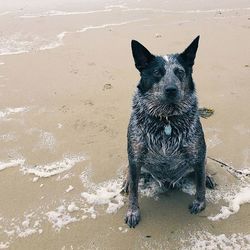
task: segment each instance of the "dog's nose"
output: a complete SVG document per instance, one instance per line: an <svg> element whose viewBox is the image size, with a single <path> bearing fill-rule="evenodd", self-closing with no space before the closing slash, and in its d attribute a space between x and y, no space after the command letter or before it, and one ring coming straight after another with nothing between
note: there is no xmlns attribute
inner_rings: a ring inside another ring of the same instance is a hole
<svg viewBox="0 0 250 250"><path fill-rule="evenodd" d="M169 87L168 86L165 90L165 95L168 97L175 97L176 96L178 91L177 87L173 86Z"/></svg>

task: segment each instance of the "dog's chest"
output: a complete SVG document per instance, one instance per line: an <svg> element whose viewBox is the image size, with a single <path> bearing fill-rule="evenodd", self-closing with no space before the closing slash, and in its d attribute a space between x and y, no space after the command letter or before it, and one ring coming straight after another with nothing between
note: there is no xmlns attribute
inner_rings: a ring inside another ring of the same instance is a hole
<svg viewBox="0 0 250 250"><path fill-rule="evenodd" d="M146 171L151 173L155 178L162 182L176 182L184 176L193 171L191 160L188 150L189 146L184 134L181 134L173 136L167 136L163 131L156 135L148 133L146 136L147 152L143 160L143 167Z"/></svg>

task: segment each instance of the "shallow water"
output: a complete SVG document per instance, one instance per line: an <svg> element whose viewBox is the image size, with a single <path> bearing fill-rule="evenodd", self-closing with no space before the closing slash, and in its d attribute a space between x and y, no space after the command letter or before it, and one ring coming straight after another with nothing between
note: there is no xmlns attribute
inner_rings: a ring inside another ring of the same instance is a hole
<svg viewBox="0 0 250 250"><path fill-rule="evenodd" d="M250 185L250 155L249 132L250 118L248 110L249 96L249 28L250 4L246 1L193 1L186 3L182 1L73 1L59 0L36 2L38 1L5 1L0 7L1 32L0 43L0 187L2 191L0 195L0 249L193 249L250 249L250 225L249 221ZM222 161L233 167L223 167L209 158L207 167L218 183L216 190L207 190L207 209L198 216L190 215L187 208L194 196L194 184L187 178L178 190L165 190L153 181L140 183L140 201L142 212L142 221L136 229L128 229L123 220L127 205L127 197L120 194L121 187L127 162L126 149L126 134L132 95L139 76L134 68L129 44L131 39L137 39L158 55L183 50L197 34L202 35L194 73L200 105L215 109L215 114L207 120L202 120L208 148L208 156ZM231 169L241 170L243 174L236 174Z"/></svg>

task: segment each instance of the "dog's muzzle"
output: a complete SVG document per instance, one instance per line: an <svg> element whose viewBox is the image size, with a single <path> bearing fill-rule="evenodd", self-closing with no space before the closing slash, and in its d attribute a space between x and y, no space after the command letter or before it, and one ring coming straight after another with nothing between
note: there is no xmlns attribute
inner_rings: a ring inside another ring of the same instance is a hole
<svg viewBox="0 0 250 250"><path fill-rule="evenodd" d="M166 100L169 102L175 102L178 98L178 88L174 86L170 86L166 88L165 87L165 92L164 92Z"/></svg>

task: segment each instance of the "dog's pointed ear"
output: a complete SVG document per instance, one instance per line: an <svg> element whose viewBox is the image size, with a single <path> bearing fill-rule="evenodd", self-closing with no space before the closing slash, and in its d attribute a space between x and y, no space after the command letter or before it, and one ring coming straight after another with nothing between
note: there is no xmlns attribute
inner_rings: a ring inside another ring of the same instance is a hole
<svg viewBox="0 0 250 250"><path fill-rule="evenodd" d="M192 42L184 51L184 52L181 53L180 56L189 67L192 67L194 64L194 62L196 54L198 48L199 40L200 36L197 36Z"/></svg>
<svg viewBox="0 0 250 250"><path fill-rule="evenodd" d="M141 71L147 67L147 66L150 62L155 56L150 53L144 46L137 41L133 40L132 39L131 44L132 52L135 63L135 67L140 71Z"/></svg>

